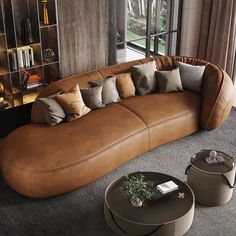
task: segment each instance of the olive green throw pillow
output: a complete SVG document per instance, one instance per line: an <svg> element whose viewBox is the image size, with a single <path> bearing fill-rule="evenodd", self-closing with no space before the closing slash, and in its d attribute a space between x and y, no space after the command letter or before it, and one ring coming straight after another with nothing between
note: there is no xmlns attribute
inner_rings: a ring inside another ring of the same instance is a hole
<svg viewBox="0 0 236 236"><path fill-rule="evenodd" d="M155 75L156 67L156 62L154 61L152 61L147 63L135 66L134 66L131 68L132 76L133 81L138 95L144 95L152 92L157 90L157 84Z"/></svg>
<svg viewBox="0 0 236 236"><path fill-rule="evenodd" d="M91 109L95 109L105 107L105 104L103 104L102 99L102 90L103 86L97 86L99 87L88 88L84 88L80 89L84 103L85 103L85 105Z"/></svg>
<svg viewBox="0 0 236 236"><path fill-rule="evenodd" d="M102 80L97 80L88 82L94 87L95 86L103 86L102 89L102 98L103 104L109 104L111 103L120 101L119 93L118 92L116 86L116 77L112 77Z"/></svg>
<svg viewBox="0 0 236 236"><path fill-rule="evenodd" d="M157 83L158 83L159 91L162 93L174 92L183 90L180 76L179 69L179 68L168 71L156 71Z"/></svg>
<svg viewBox="0 0 236 236"><path fill-rule="evenodd" d="M37 98L36 101L39 104L43 111L45 115L46 120L49 126L54 126L59 123L65 120L66 119L66 115L62 107L61 106L55 99L49 97L47 98Z"/></svg>

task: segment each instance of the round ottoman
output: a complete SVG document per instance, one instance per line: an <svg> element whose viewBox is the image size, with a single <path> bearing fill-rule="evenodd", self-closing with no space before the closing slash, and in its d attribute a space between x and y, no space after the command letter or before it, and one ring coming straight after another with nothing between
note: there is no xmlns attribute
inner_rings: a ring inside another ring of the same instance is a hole
<svg viewBox="0 0 236 236"><path fill-rule="evenodd" d="M192 190L186 184L171 176L160 173L150 172L140 172L145 176L145 180L162 183L171 180L175 182L179 186L179 190L163 198L154 201L147 201L143 207L133 207L130 202L122 196L120 188L125 177L122 177L110 184L107 189L105 195L104 210L106 222L112 230L118 235L125 235L142 236L140 235L177 236L184 235L189 229L193 221L195 201ZM128 175L137 174L137 172Z"/></svg>
<svg viewBox="0 0 236 236"><path fill-rule="evenodd" d="M233 193L233 189L235 185L235 174L236 170L235 163L232 157L220 151L216 151L217 155L224 158L225 162L223 163L214 164L210 165L206 160L212 150L203 150L193 155L190 161L190 164L187 168L185 174L187 174L187 182L192 189L194 193L197 202L203 205L209 206L213 206L222 205L228 202L231 198Z"/></svg>

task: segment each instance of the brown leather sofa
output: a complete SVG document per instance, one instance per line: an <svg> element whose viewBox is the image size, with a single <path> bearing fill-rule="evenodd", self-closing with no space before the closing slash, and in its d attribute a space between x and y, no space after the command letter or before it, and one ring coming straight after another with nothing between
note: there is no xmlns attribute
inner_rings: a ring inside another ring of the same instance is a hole
<svg viewBox="0 0 236 236"><path fill-rule="evenodd" d="M154 59L158 70L169 70L175 68L176 60L195 65L207 65L204 74L201 94L188 91L173 93L161 94L155 93L143 96L137 96L124 99L118 103L109 104L104 108L95 110L76 120L49 127L45 122L43 114L39 107L34 103L32 110L32 124L23 126L14 131L4 140L1 150L1 169L7 183L16 191L24 195L35 197L48 197L64 193L76 189L89 183L104 175L130 160L154 148L193 133L201 129L209 131L219 127L229 114L232 104L232 97L233 85L228 75L218 67L201 60L185 57L169 57L165 56L129 62L74 76L56 82L41 91L38 97L44 97L62 90L67 91L77 83L82 87L88 87L88 81L105 78L109 76L130 71L131 67Z"/></svg>

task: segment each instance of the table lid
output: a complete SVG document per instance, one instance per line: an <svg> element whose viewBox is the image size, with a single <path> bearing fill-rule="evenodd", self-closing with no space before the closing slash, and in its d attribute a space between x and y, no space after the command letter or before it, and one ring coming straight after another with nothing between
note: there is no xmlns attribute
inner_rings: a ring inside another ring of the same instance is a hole
<svg viewBox="0 0 236 236"><path fill-rule="evenodd" d="M216 173L226 173L232 170L235 166L235 164L233 158L227 154L220 151L216 151L218 156L219 155L222 156L225 160L225 162L220 164L221 163L217 164L209 165L206 160L212 150L208 149L204 149L206 150L201 150L201 151L192 156L190 161L193 166L202 171L218 174Z"/></svg>
<svg viewBox="0 0 236 236"><path fill-rule="evenodd" d="M125 220L136 224L147 225L158 225L171 222L181 217L187 213L192 207L194 203L194 196L191 189L187 185L181 181L171 176L165 174L153 172L138 172L144 175L146 181L157 181L158 183L162 183L171 180L175 182L179 186L180 190L166 197L153 201L147 201L144 206L140 207L136 207L132 206L130 202L126 199L125 199L120 190L124 176L110 184L106 191L105 198L106 203L108 207L112 212L112 213ZM184 193L184 198L179 198L179 192ZM137 172L131 174L129 175L137 174Z"/></svg>

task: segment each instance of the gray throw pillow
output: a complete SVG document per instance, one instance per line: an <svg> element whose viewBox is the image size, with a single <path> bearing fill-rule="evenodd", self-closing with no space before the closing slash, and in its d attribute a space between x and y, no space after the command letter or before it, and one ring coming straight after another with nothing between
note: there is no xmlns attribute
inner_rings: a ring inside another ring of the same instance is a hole
<svg viewBox="0 0 236 236"><path fill-rule="evenodd" d="M66 115L62 107L61 106L55 99L49 97L47 98L37 98L36 101L39 104L43 111L45 115L46 120L49 126L53 126L65 120L66 119Z"/></svg>
<svg viewBox="0 0 236 236"><path fill-rule="evenodd" d="M187 89L196 92L201 92L201 87L203 76L205 70L205 66L197 66L179 62L176 63L180 71L180 75L182 83L184 89Z"/></svg>
<svg viewBox="0 0 236 236"><path fill-rule="evenodd" d="M88 82L93 86L103 86L102 89L102 98L103 104L109 104L111 103L120 101L120 99L116 86L116 77L111 77L104 80L99 80Z"/></svg>
<svg viewBox="0 0 236 236"><path fill-rule="evenodd" d="M140 65L134 66L131 68L132 76L133 81L138 95L144 95L152 92L157 90L157 84L155 74L156 69L156 65L155 61L153 61Z"/></svg>
<svg viewBox="0 0 236 236"><path fill-rule="evenodd" d="M180 77L179 68L168 71L156 71L157 80L158 84L159 90L161 93L165 93L172 92L181 91L183 90L181 81Z"/></svg>
<svg viewBox="0 0 236 236"><path fill-rule="evenodd" d="M103 86L97 86L99 87L85 88L80 89L84 103L85 103L85 105L91 109L93 109L105 107L105 106L102 101L102 90Z"/></svg>

